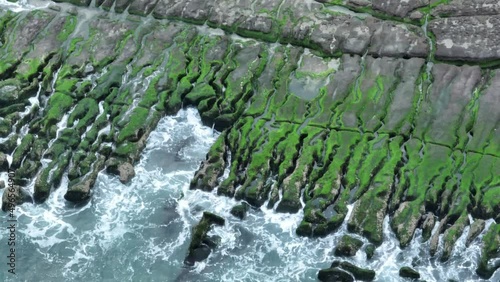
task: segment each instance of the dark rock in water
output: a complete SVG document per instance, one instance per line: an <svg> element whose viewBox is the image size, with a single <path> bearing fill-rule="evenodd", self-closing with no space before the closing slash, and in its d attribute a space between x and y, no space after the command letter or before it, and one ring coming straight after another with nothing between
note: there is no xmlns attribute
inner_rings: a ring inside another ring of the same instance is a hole
<svg viewBox="0 0 500 282"><path fill-rule="evenodd" d="M217 245L219 245L222 239L220 236L215 235L213 236L208 236L203 240L203 244L206 244L208 247L213 248L217 247Z"/></svg>
<svg viewBox="0 0 500 282"><path fill-rule="evenodd" d="M420 274L416 271L413 269L409 267L402 267L401 269L400 267L399 273L400 277L407 278L418 279L420 278Z"/></svg>
<svg viewBox="0 0 500 282"><path fill-rule="evenodd" d="M190 259L189 259L187 264L190 265L194 265L189 262L193 261L194 262L201 261L205 260L210 255L211 251L210 247L206 245L202 245L198 247L192 249L190 253Z"/></svg>
<svg viewBox="0 0 500 282"><path fill-rule="evenodd" d="M348 273L344 271L337 268L329 268L327 269L323 269L319 271L318 276L318 280L322 281L323 282L353 282L355 281L353 277Z"/></svg>
<svg viewBox="0 0 500 282"><path fill-rule="evenodd" d="M6 188L5 187L5 182L2 180L0 180L0 189Z"/></svg>
<svg viewBox="0 0 500 282"><path fill-rule="evenodd" d="M185 265L192 266L196 262L201 261L207 258L211 252L211 248L215 248L220 240L221 239L217 240L217 237L208 237L207 234L213 226L211 225L216 225L223 226L225 222L224 218L209 212L204 212L202 218L198 224L194 227L190 244L187 255L184 261Z"/></svg>
<svg viewBox="0 0 500 282"><path fill-rule="evenodd" d="M376 274L375 271L368 269L361 268L353 264L346 261L334 261L331 266L330 268L340 268L352 274L356 280L365 281L372 281L375 277Z"/></svg>
<svg viewBox="0 0 500 282"><path fill-rule="evenodd" d="M205 212L204 211L202 220L204 219L208 221L209 224L215 224L221 226L223 226L225 223L225 219L220 216L217 215L209 212Z"/></svg>
<svg viewBox="0 0 500 282"><path fill-rule="evenodd" d="M26 202L32 202L32 198L30 194L23 188L17 185L13 185L11 186L9 185L6 189L3 194L2 201L2 211L6 212L6 211L10 209L15 208L15 206L20 205Z"/></svg>
<svg viewBox="0 0 500 282"><path fill-rule="evenodd" d="M361 240L352 237L347 235L344 235L336 247L334 252L336 256L354 256L358 250L362 247L363 243Z"/></svg>
<svg viewBox="0 0 500 282"><path fill-rule="evenodd" d="M238 237L238 243L239 243L244 246L247 244L248 244L254 240L255 239L255 235L250 231L246 228L242 226L238 225L236 227L235 225L235 230L240 234Z"/></svg>
<svg viewBox="0 0 500 282"><path fill-rule="evenodd" d="M119 175L119 179L121 183L125 184L129 182L135 175L135 171L133 165L128 162L121 161L113 158L107 161L107 167L106 171L109 173L116 174L114 175Z"/></svg>
<svg viewBox="0 0 500 282"><path fill-rule="evenodd" d="M470 226L470 227L466 240L466 246L469 246L474 239L484 230L485 226L485 221L481 219L476 219Z"/></svg>
<svg viewBox="0 0 500 282"><path fill-rule="evenodd" d="M376 247L374 246L376 245L370 244L366 246L365 250L367 257L367 259L371 259L374 255Z"/></svg>
<svg viewBox="0 0 500 282"><path fill-rule="evenodd" d="M75 5L80 6L89 6L91 2L91 0L54 0L54 2L68 2Z"/></svg>
<svg viewBox="0 0 500 282"><path fill-rule="evenodd" d="M9 164L7 160L7 155L3 154L5 153L0 152L0 172L5 171L7 171L9 167Z"/></svg>
<svg viewBox="0 0 500 282"><path fill-rule="evenodd" d="M232 215L240 219L244 219L246 216L246 212L248 211L249 205L245 203L243 203L233 207L230 212Z"/></svg>

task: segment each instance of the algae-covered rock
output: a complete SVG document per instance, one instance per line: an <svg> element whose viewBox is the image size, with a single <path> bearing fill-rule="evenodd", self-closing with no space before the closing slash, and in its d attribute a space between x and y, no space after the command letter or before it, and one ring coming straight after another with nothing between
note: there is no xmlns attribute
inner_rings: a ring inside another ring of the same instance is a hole
<svg viewBox="0 0 500 282"><path fill-rule="evenodd" d="M204 212L201 220L193 229L191 240L188 250L188 253L184 261L185 264L190 266L194 265L195 262L204 260L208 257L210 253L212 248L217 245L215 241L208 237L207 238L207 234L214 225L224 226L225 222L224 218L209 212Z"/></svg>
<svg viewBox="0 0 500 282"><path fill-rule="evenodd" d="M64 196L65 200L72 202L77 203L88 200L91 194L91 190L93 187L97 178L98 174L104 167L105 163L105 159L103 156L99 155L96 161L92 167L92 170L84 176L80 178L74 180L69 183L67 192Z"/></svg>
<svg viewBox="0 0 500 282"><path fill-rule="evenodd" d="M249 205L245 203L243 203L233 207L230 212L232 215L240 219L244 219L249 208Z"/></svg>
<svg viewBox="0 0 500 282"><path fill-rule="evenodd" d="M337 268L329 268L327 269L323 269L318 272L318 280L324 282L353 282L355 281L352 275L345 271L341 270Z"/></svg>
<svg viewBox="0 0 500 282"><path fill-rule="evenodd" d="M370 244L366 246L365 250L366 256L367 254L367 259L371 259L374 256L376 248L375 245L371 244Z"/></svg>
<svg viewBox="0 0 500 282"><path fill-rule="evenodd" d="M479 234L485 229L485 225L486 225L485 221L481 219L478 219L474 221L470 226L469 232L468 232L466 240L466 246L469 246L472 242L475 238L476 239Z"/></svg>
<svg viewBox="0 0 500 282"><path fill-rule="evenodd" d="M405 267L400 268L399 272L399 276L405 278L419 279L420 278L420 274L412 268L408 267L405 266Z"/></svg>
<svg viewBox="0 0 500 282"><path fill-rule="evenodd" d="M372 281L375 277L376 273L372 270L359 267L349 262L345 261L339 262L341 261L334 261L331 266L330 268L337 268L337 267L347 271L348 272L353 275L356 280L365 281Z"/></svg>
<svg viewBox="0 0 500 282"><path fill-rule="evenodd" d="M430 212L425 215L421 225L422 231L423 229L422 236L424 242L428 240L431 236L431 233L435 225L435 218L434 214Z"/></svg>
<svg viewBox="0 0 500 282"><path fill-rule="evenodd" d="M334 253L338 256L354 256L358 250L362 247L363 243L361 240L352 237L347 235L344 235L341 239L340 241L335 248Z"/></svg>
<svg viewBox="0 0 500 282"><path fill-rule="evenodd" d="M494 222L489 228L483 238L483 243L481 251L481 255L478 266L475 272L480 276L486 279L489 279L497 269L500 269L500 265L498 262L493 265L490 264L490 260L500 257L500 224Z"/></svg>

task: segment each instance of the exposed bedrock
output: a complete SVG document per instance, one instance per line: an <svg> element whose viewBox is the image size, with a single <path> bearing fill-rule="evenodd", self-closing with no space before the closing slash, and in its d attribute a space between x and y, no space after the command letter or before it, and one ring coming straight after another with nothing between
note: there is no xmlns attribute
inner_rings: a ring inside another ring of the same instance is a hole
<svg viewBox="0 0 500 282"><path fill-rule="evenodd" d="M349 231L365 237L371 242L370 250L383 242L383 220L387 220L403 248L410 243L417 229L422 229L423 240L430 240L430 254L442 249L440 260L451 259L455 244L467 229L467 243L480 238L484 245L478 274L487 277L498 267L492 264L498 255L498 226L500 210L500 111L500 71L482 66L429 63L427 39L419 28L410 23L352 16L336 12L317 2L285 1L280 6L274 1L216 1L93 1L100 9L79 8L80 15L67 13L67 4L59 10L37 10L19 13L0 11L0 172L16 168L15 185L26 186L34 179L34 200L40 202L46 201L53 189L67 189L66 200L74 202L89 200L99 171L117 174L124 184L134 175L133 167L160 118L188 106L197 108L204 123L222 132L191 181L190 187L235 198L256 207L266 206L278 212L293 213L303 210L303 218L296 231L301 236L328 236L346 222ZM459 60L480 61L471 56L485 56L492 60L497 55L484 55L482 45L496 51L485 41ZM436 56L447 57L440 49L439 20L436 16L430 24L438 43ZM349 273L336 267L324 274L354 279ZM122 18L105 11L113 8L117 12L124 12ZM86 12L93 13L90 21L84 17Z"/></svg>
<svg viewBox="0 0 500 282"><path fill-rule="evenodd" d="M429 45L421 29L415 26L395 21L384 21L374 17L364 18L355 17L349 14L336 12L329 7L317 2L306 3L298 0L276 1L263 0L251 1L211 1L191 0L187 1L165 0L150 0L120 1L107 0L95 2L95 6L108 11L114 6L114 12L121 13L125 11L130 14L144 16L151 14L156 19L180 20L190 23L202 25L206 23L209 27L220 28L228 32L272 42L290 43L314 49L327 56L338 56L344 53L363 55L367 50L370 54L378 56L411 57L427 57L429 50ZM374 6L398 15L425 5L424 1L416 5L400 3L396 5L390 1L375 1ZM67 2L79 5L89 6L88 1L72 0L59 0L55 2Z"/></svg>
<svg viewBox="0 0 500 282"><path fill-rule="evenodd" d="M500 57L500 51L497 47L500 42L500 31L496 28L500 23L500 15L496 14L495 15L459 17L452 17L433 20L429 25L430 29L436 37L436 43L437 49L435 55L437 59L463 61L483 62L487 64L496 63L489 60L498 60Z"/></svg>

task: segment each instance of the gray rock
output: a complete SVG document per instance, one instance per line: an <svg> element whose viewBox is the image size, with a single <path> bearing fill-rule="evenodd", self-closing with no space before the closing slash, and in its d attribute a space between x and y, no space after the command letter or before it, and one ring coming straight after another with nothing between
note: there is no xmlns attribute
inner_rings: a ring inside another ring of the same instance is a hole
<svg viewBox="0 0 500 282"><path fill-rule="evenodd" d="M125 184L129 182L135 175L135 171L133 165L128 162L115 159L116 158L110 158L106 163L107 167L106 171L112 174L119 175L119 179L121 183Z"/></svg>
<svg viewBox="0 0 500 282"><path fill-rule="evenodd" d="M130 5L127 11L131 14L143 16L150 14L155 7L156 5L159 1L157 0L134 0Z"/></svg>
<svg viewBox="0 0 500 282"><path fill-rule="evenodd" d="M120 182L125 183L123 184L127 183L135 176L135 172L134 168L130 163L127 162L120 164L118 167L119 174L119 178Z"/></svg>
<svg viewBox="0 0 500 282"><path fill-rule="evenodd" d="M418 8L426 6L429 4L429 0L414 0L410 1L404 0L372 0L372 8L388 14L400 17L407 17L408 13Z"/></svg>
<svg viewBox="0 0 500 282"><path fill-rule="evenodd" d="M5 185L5 181L1 180L0 181L0 189L2 189L6 187Z"/></svg>
<svg viewBox="0 0 500 282"><path fill-rule="evenodd" d="M366 21L369 27L374 30L368 51L368 54L377 56L400 57L415 57L426 58L429 52L429 48L428 43L421 30L414 27L387 21L382 21L371 18L367 18Z"/></svg>
<svg viewBox="0 0 500 282"><path fill-rule="evenodd" d="M15 185L7 187L3 194L2 201L2 210L5 212L16 207L17 206L22 204L26 202L32 202L32 198L30 194L23 188L17 185Z"/></svg>
<svg viewBox="0 0 500 282"><path fill-rule="evenodd" d="M492 16L457 17L451 18L437 19L430 22L429 27L436 37L436 48L435 58L442 60L450 60L473 61L475 62L482 61L496 60L500 58L500 49L496 47L500 46L500 29L494 27L500 26L500 15Z"/></svg>
<svg viewBox="0 0 500 282"><path fill-rule="evenodd" d="M421 12L419 11L416 11L412 12L409 16L409 18L412 20L421 20L424 16L425 15Z"/></svg>
<svg viewBox="0 0 500 282"><path fill-rule="evenodd" d="M432 10L432 16L447 17L469 16L486 15L496 15L500 14L500 2L497 0L453 0L448 3L444 3L438 6Z"/></svg>

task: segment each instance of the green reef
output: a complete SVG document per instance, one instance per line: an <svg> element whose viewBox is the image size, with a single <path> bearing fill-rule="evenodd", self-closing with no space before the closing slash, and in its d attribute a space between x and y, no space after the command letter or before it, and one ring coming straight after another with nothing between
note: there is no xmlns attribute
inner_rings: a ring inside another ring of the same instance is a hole
<svg viewBox="0 0 500 282"><path fill-rule="evenodd" d="M64 199L76 203L88 200L99 172L106 170L126 182L135 174L132 166L139 158L148 137L163 116L175 114L184 107L196 107L204 124L222 132L191 180L190 187L241 200L245 204L234 208L234 216L244 219L249 204L255 208L265 206L281 213L304 213L296 232L299 237L322 237L335 233L345 221L349 232L366 238L371 244L364 249L371 257L384 240L383 225L386 217L402 248L411 244L417 229L421 229L423 241L429 240L429 252L444 261L450 258L457 240L468 229L467 242L480 238L482 247L477 274L488 279L500 266L491 262L500 256L500 109L500 72L495 66L500 57L490 51L500 40L498 33L486 40L487 25L500 21L499 15L491 16L491 21L465 13L468 4L460 1L364 1L174 1L104 1L75 0L57 0L80 6L53 4L48 8L16 13L0 10L0 173L8 169L3 156L11 155L10 168L17 170L15 183L23 188L34 182L33 200L42 204L54 189L67 189ZM367 281L374 279L376 272L344 262L336 262L318 274L324 279L356 279ZM224 220L207 213L197 227L190 250L201 248L208 253L207 233L213 223L223 226ZM364 245L360 240L346 236L335 251L342 256L352 256ZM469 32L479 39L466 48L463 43ZM417 277L413 270L404 268L400 272L403 277ZM68 178L68 187L60 187L64 176ZM453 16L463 16L455 22L446 20ZM495 221L486 228L484 222L491 219ZM190 253L190 263L199 256Z"/></svg>

